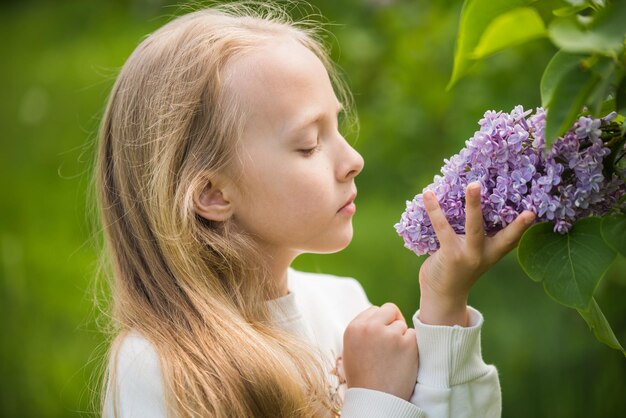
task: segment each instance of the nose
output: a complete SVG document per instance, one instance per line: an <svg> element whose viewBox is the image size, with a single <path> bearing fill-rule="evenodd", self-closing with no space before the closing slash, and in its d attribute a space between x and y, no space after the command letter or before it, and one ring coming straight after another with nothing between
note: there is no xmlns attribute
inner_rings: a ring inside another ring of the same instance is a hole
<svg viewBox="0 0 626 418"><path fill-rule="evenodd" d="M343 143L344 152L337 165L338 173L338 178L343 181L351 180L361 172L364 166L364 160L360 153L355 150L344 138Z"/></svg>

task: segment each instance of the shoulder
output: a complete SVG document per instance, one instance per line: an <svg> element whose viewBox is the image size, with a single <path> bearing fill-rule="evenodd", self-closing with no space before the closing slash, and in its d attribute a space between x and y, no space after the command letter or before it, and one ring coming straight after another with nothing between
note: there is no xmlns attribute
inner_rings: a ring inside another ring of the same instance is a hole
<svg viewBox="0 0 626 418"><path fill-rule="evenodd" d="M153 345L137 331L130 331L124 335L118 337L114 344L109 365L110 377L104 416L106 416L113 410L114 400L120 417L144 416L149 411L149 416L158 417L165 417L165 400L163 388L163 380L159 356ZM116 385L111 385L113 378Z"/></svg>
<svg viewBox="0 0 626 418"><path fill-rule="evenodd" d="M114 356L116 360L116 371L121 378L134 374L149 375L153 377L161 377L161 373L159 357L153 345L144 337L138 332L133 330L124 335L118 343L118 347Z"/></svg>
<svg viewBox="0 0 626 418"><path fill-rule="evenodd" d="M117 355L127 359L140 356L145 355L153 359L158 358L157 353L152 343L139 332L135 330L131 330L122 335L119 336L117 342Z"/></svg>

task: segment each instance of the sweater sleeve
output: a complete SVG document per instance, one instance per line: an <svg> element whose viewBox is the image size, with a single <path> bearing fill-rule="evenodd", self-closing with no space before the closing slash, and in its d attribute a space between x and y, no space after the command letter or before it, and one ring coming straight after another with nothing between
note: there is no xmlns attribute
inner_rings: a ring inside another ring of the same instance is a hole
<svg viewBox="0 0 626 418"><path fill-rule="evenodd" d="M345 394L343 407L341 413L341 418L388 418L392 417L397 418L427 418L422 410L415 405L402 399L387 393L379 391L362 388L349 388Z"/></svg>
<svg viewBox="0 0 626 418"><path fill-rule="evenodd" d="M494 366L485 364L482 358L480 343L480 332L483 322L483 316L476 310L468 306L470 320L468 327L452 326L436 326L424 324L419 320L419 310L413 317L417 338L420 361L416 386L410 402L424 410L426 418L497 418L501 416L501 393L497 371Z"/></svg>

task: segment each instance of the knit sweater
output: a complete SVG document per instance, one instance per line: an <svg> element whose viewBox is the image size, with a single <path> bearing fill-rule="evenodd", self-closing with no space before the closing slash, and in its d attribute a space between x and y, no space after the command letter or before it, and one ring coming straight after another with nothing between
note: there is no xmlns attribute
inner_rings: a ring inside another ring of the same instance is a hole
<svg viewBox="0 0 626 418"><path fill-rule="evenodd" d="M390 418L394 417L413 418L491 418L501 416L501 397L498 377L495 367L483 363L480 347L480 331L483 321L482 314L469 306L469 327L425 325L418 320L419 310L413 317L419 352L419 369L415 389L409 402L387 393L363 388L347 388L342 376L341 361L344 331L351 320L359 313L371 306L362 287L355 279L322 274L300 272L290 268L288 272L288 295L268 302L275 324L315 345L334 367L329 373L329 383L343 400L342 418ZM144 417L166 418L165 396L159 360L152 344L136 331L130 331L119 346L116 365L111 361L109 367L116 367L117 403L118 418ZM113 383L109 381L103 414L105 418L113 417L113 402L109 392Z"/></svg>

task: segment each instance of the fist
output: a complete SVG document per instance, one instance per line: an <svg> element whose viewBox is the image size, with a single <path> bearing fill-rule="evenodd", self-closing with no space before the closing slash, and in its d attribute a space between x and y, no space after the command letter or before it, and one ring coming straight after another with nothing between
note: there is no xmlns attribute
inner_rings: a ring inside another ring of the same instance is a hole
<svg viewBox="0 0 626 418"><path fill-rule="evenodd" d="M387 303L379 307L373 306L362 312L351 321L344 333L343 364L348 388L355 387L371 389L385 392L408 401L412 394L416 383L418 367L418 351L415 330L408 328L405 320L397 306L391 303Z"/></svg>

